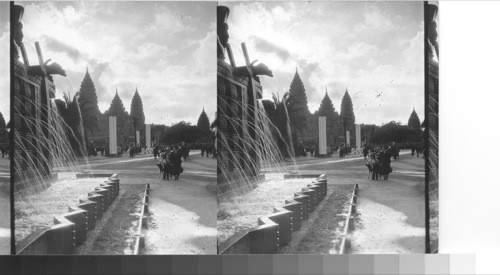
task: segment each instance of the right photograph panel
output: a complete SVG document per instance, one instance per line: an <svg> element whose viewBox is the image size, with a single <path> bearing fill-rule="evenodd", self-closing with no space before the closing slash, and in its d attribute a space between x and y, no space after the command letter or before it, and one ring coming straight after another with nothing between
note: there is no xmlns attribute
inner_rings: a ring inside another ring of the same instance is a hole
<svg viewBox="0 0 500 275"><path fill-rule="evenodd" d="M437 125L437 108L435 119L426 120L426 44L429 27L424 22L424 2L219 2L217 10L217 105L218 208L217 221L218 254L381 254L429 252L429 209L434 207L433 232L437 232L437 190L432 197L433 202L429 208L429 187L425 179L432 173L437 177L437 169L426 169L426 160L432 160L437 166L437 148L429 154L429 140L433 132L427 130ZM437 38L428 45L437 53ZM434 241L432 251L438 251Z"/></svg>
<svg viewBox="0 0 500 275"><path fill-rule="evenodd" d="M428 154L425 155L426 159L426 172L428 201L427 217L428 225L426 253L438 253L439 243L439 141L439 58L438 25L439 19L437 2L425 2L425 26L426 30L425 41L426 45L425 54L425 74L426 84L425 88L426 94L426 119L424 125L426 146Z"/></svg>

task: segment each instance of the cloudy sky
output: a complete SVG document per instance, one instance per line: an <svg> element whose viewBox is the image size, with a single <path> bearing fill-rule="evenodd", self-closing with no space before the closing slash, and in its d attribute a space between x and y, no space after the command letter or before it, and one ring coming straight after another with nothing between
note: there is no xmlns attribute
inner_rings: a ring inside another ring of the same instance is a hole
<svg viewBox="0 0 500 275"><path fill-rule="evenodd" d="M296 67L305 85L310 112L316 112L327 88L336 110L340 111L340 101L347 87L352 98L357 123L381 124L394 120L406 124L414 106L421 120L424 116L423 15L423 2L356 2L268 2L264 3L224 2L231 10L228 22L229 26L230 40L237 64L245 65L240 44L246 42L251 61L257 59L268 65L274 74L274 78L261 77L265 98L270 98L272 93L282 94L288 90Z"/></svg>
<svg viewBox="0 0 500 275"><path fill-rule="evenodd" d="M216 109L215 44L216 37L215 16L216 2L183 3L177 2L21 2L25 9L23 21L24 25L25 44L32 64L38 64L34 44L36 40L40 42L44 58L57 62L66 70L68 77L54 77L57 90L57 97L62 97L63 92L75 93L79 88L87 66L91 77L95 81L101 113L107 110L114 95L116 86L126 109L130 111L131 99L137 86L143 101L146 123L170 124L183 120L195 124L204 106L210 120L214 119Z"/></svg>
<svg viewBox="0 0 500 275"><path fill-rule="evenodd" d="M10 72L9 63L9 35L10 31L9 20L9 2L0 1L0 111L3 115L7 124L10 117L10 77L9 70Z"/></svg>

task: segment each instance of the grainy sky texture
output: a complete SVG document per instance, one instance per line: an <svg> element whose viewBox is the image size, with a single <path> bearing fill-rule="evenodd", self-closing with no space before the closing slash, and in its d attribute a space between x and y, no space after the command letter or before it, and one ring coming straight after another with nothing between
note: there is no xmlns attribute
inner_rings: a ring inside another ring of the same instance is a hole
<svg viewBox="0 0 500 275"><path fill-rule="evenodd" d="M228 20L230 39L237 65L245 65L240 44L246 42L251 61L257 59L270 67L274 74L274 78L261 76L265 98L271 98L273 92L281 95L288 90L296 67L305 85L310 112L317 111L327 88L336 110L340 112L341 99L347 87L352 98L357 123L382 124L394 120L406 124L414 106L422 122L424 118L424 83L423 2L359 2L225 2L219 4L228 6L231 10Z"/></svg>
<svg viewBox="0 0 500 275"><path fill-rule="evenodd" d="M216 108L216 76L215 67L216 57L215 2L65 2L20 2L25 8L23 21L24 27L25 43L31 63L38 64L34 43L39 40L45 58L60 63L67 73L67 77L54 76L58 97L62 97L63 92L75 93L79 88L87 67L96 86L100 110L103 112L108 109L115 92L116 86L126 109L130 111L131 100L137 86L143 102L146 123L169 124L184 120L195 124L204 106L210 120L214 119Z"/></svg>
<svg viewBox="0 0 500 275"><path fill-rule="evenodd" d="M10 75L9 46L10 28L9 19L10 21L9 12L9 2L5 2L1 1L0 4L0 111L3 115L5 119L6 123L8 123L10 116Z"/></svg>

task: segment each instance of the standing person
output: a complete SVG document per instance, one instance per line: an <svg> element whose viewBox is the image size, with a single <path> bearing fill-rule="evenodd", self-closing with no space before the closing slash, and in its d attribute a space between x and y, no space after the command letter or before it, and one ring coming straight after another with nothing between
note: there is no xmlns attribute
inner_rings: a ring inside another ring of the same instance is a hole
<svg viewBox="0 0 500 275"><path fill-rule="evenodd" d="M184 162L186 162L188 160L189 156L189 151L187 145L184 145L181 150L183 158L184 158Z"/></svg>
<svg viewBox="0 0 500 275"><path fill-rule="evenodd" d="M373 171L374 157L372 153L369 154L367 153L368 158L365 157L366 161L366 165L368 169L368 178L371 178L372 176Z"/></svg>
<svg viewBox="0 0 500 275"><path fill-rule="evenodd" d="M388 179L388 175L392 172L392 169L390 165L391 161L391 156L388 150L386 149L385 149L381 152L380 156L381 168L381 174L384 178L382 179L386 180Z"/></svg>
<svg viewBox="0 0 500 275"><path fill-rule="evenodd" d="M207 145L206 150L206 157L208 158L212 152L212 147L211 145Z"/></svg>
<svg viewBox="0 0 500 275"><path fill-rule="evenodd" d="M369 151L367 146L366 145L363 149L363 154L365 161L368 155Z"/></svg>
<svg viewBox="0 0 500 275"><path fill-rule="evenodd" d="M414 156L415 150L415 146L413 145L411 145L411 152L412 158Z"/></svg>
<svg viewBox="0 0 500 275"><path fill-rule="evenodd" d="M202 144L200 150L201 148L201 155L203 158L205 151L205 146L203 145Z"/></svg>
<svg viewBox="0 0 500 275"><path fill-rule="evenodd" d="M167 147L161 156L163 157L164 161L163 160L164 165L163 176L163 180L168 180L170 179L170 175L172 175L172 150L168 147Z"/></svg>
<svg viewBox="0 0 500 275"><path fill-rule="evenodd" d="M369 157L372 167L372 180L378 180L380 171L380 169L379 154L375 151L373 152L371 152Z"/></svg>
<svg viewBox="0 0 500 275"><path fill-rule="evenodd" d="M421 149L420 145L417 145L416 149L417 157L421 156L420 155Z"/></svg>
<svg viewBox="0 0 500 275"><path fill-rule="evenodd" d="M184 172L183 171L183 169L181 165L182 161L181 157L180 148L178 148L178 149L172 152L170 160L171 160L172 170L171 172L174 177L175 180L178 180L180 173Z"/></svg>
<svg viewBox="0 0 500 275"><path fill-rule="evenodd" d="M158 167L160 172L159 178L165 179L165 174L164 174L166 158L166 154L163 152L162 151L159 155L159 156L157 164Z"/></svg>
<svg viewBox="0 0 500 275"><path fill-rule="evenodd" d="M158 153L158 147L156 146L154 146L153 150L153 154L155 161L157 159Z"/></svg>

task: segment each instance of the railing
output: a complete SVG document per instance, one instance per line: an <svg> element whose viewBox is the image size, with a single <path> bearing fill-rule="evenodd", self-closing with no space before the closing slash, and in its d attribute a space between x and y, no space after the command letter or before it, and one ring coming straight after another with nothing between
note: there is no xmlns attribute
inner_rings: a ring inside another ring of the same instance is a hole
<svg viewBox="0 0 500 275"><path fill-rule="evenodd" d="M354 223L353 219L356 212L356 206L358 190L358 184L355 184L351 197L348 213L346 217L346 222L342 238L341 236L340 241L339 254L347 254L348 251L350 247L350 242L348 238L348 234L353 230L354 230Z"/></svg>
<svg viewBox="0 0 500 275"><path fill-rule="evenodd" d="M133 253L134 255L138 255L142 252L141 251L145 246L145 237L143 233L142 235L142 230L147 228L147 218L149 211L149 206L148 208L149 200L150 184L146 184L146 185L143 197L141 211L139 218L139 220L137 232L135 235L134 251Z"/></svg>

